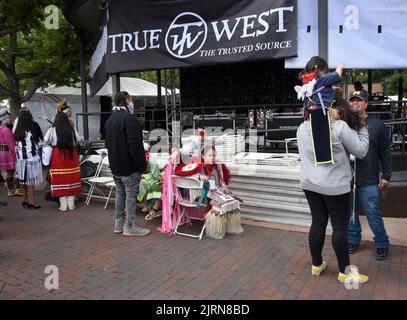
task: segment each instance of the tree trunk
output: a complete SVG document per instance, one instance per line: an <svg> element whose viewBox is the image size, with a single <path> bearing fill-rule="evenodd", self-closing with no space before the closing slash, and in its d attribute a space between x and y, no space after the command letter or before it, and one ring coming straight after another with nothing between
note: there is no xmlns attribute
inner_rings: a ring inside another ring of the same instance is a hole
<svg viewBox="0 0 407 320"><path fill-rule="evenodd" d="M19 111L21 107L21 104L20 99L12 98L9 99L10 111L11 114L14 120L15 119L19 116L18 115Z"/></svg>

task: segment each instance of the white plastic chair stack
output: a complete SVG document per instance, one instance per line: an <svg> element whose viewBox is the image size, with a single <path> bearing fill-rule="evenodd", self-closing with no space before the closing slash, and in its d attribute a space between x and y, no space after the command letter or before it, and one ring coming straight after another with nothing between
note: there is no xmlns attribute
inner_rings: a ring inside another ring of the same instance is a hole
<svg viewBox="0 0 407 320"><path fill-rule="evenodd" d="M215 146L217 153L217 157L220 161L225 162L231 162L234 155L245 150L245 144L244 137L240 135L224 135L215 139Z"/></svg>

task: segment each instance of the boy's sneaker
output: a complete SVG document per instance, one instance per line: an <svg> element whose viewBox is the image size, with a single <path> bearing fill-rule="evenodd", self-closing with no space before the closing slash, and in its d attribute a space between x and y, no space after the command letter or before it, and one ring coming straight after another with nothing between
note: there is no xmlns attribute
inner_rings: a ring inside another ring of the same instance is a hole
<svg viewBox="0 0 407 320"><path fill-rule="evenodd" d="M367 275L360 274L357 267L355 266L349 266L349 268L348 273L341 273L341 271L338 275L338 281L342 283L356 284L362 284L368 282L368 278L369 279Z"/></svg>
<svg viewBox="0 0 407 320"><path fill-rule="evenodd" d="M126 224L125 225L123 229L123 235L125 236L132 237L145 236L149 234L150 232L150 230L145 228L143 228L134 223L131 227Z"/></svg>
<svg viewBox="0 0 407 320"><path fill-rule="evenodd" d="M124 219L125 218L121 218L117 219L115 217L115 222L114 233L118 234L123 233Z"/></svg>
<svg viewBox="0 0 407 320"><path fill-rule="evenodd" d="M316 266L312 265L312 275L318 276L327 268L327 264L324 260L320 266Z"/></svg>
<svg viewBox="0 0 407 320"><path fill-rule="evenodd" d="M389 249L387 248L377 248L376 250L376 254L375 256L376 260L384 260L388 259L389 251Z"/></svg>
<svg viewBox="0 0 407 320"><path fill-rule="evenodd" d="M354 253L358 250L359 246L357 243L357 245L351 244L349 244L349 254L353 254Z"/></svg>
<svg viewBox="0 0 407 320"><path fill-rule="evenodd" d="M21 189L20 188L16 188L14 192L14 195L17 196L22 196L23 194Z"/></svg>

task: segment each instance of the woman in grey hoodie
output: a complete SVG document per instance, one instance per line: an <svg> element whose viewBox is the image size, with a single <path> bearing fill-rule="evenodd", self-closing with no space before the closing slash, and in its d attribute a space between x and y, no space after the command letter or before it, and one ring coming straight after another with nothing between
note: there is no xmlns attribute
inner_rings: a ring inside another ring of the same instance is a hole
<svg viewBox="0 0 407 320"><path fill-rule="evenodd" d="M363 121L351 109L345 100L341 99L336 101L330 110L334 164L316 164L314 156L314 149L310 124L308 120L303 122L298 128L297 135L300 158L300 184L306 196L310 207L312 218L312 223L309 234L309 242L312 259L312 274L318 276L326 269L327 265L322 259L322 251L324 244L326 228L329 216L333 227L332 244L337 257L339 269L338 281L348 283L363 283L368 281L368 277L360 274L355 266L350 266L348 246L348 230L349 214L351 210L351 191L352 171L349 160L351 154L358 158L363 158L367 153L369 145L368 132Z"/></svg>

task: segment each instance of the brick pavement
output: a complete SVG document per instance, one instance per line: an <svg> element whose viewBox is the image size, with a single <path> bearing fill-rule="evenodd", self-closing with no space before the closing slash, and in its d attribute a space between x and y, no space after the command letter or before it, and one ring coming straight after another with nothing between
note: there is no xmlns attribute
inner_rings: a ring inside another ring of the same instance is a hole
<svg viewBox="0 0 407 320"><path fill-rule="evenodd" d="M111 205L105 211L101 202L93 201L89 207L81 203L76 211L60 214L56 203L43 201L43 194L39 193L38 198L43 209L31 211L22 208L20 204L21 198L7 198L0 195L0 201L7 201L9 206L0 209L0 299L233 299L407 299L407 247L392 246L390 260L380 262L375 260L373 243L363 243L360 252L351 256L351 262L360 266L361 271L370 276L370 282L357 290L348 290L336 281L337 271L336 262L330 240L327 236L324 258L328 263L328 270L319 278L310 276L310 259L307 241L307 234L245 225L246 231L240 235L228 235L224 240L214 240L206 238L199 240L178 236L163 235L154 229L161 223L157 220L148 222L138 215L138 221L152 229L152 234L142 238L128 238L113 234L113 210ZM58 265L60 276L60 288L51 292L45 289L44 280L48 275L43 272L47 265Z"/></svg>

